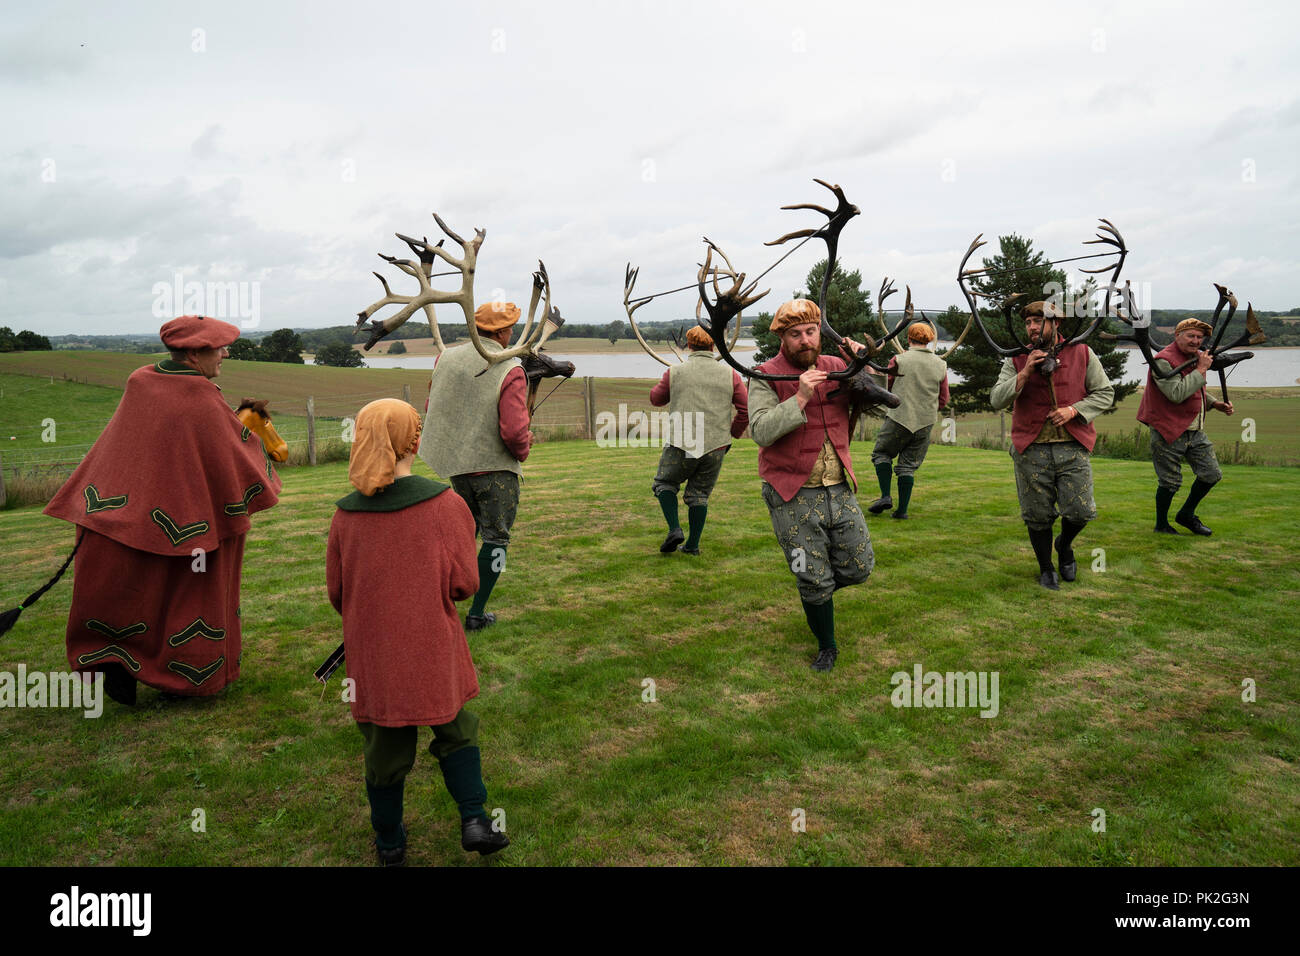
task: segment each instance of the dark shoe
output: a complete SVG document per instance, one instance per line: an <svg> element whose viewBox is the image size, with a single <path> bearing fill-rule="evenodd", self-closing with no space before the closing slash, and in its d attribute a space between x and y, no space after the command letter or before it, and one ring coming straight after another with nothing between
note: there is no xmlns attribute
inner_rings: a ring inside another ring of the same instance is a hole
<svg viewBox="0 0 1300 956"><path fill-rule="evenodd" d="M905 520L909 517L907 513L903 512L895 511L891 513L891 518L901 520Z"/></svg>
<svg viewBox="0 0 1300 956"><path fill-rule="evenodd" d="M377 833L375 842L378 865L383 866L405 866L405 857L407 833L405 827L401 824L401 842L399 846L387 849L379 848L377 841Z"/></svg>
<svg viewBox="0 0 1300 956"><path fill-rule="evenodd" d="M893 507L893 501L891 496L884 496L873 501L868 508L869 513L877 515Z"/></svg>
<svg viewBox="0 0 1300 956"><path fill-rule="evenodd" d="M405 855L406 848L404 845L390 849L380 849L376 846L377 861L379 866L405 866L406 862Z"/></svg>
<svg viewBox="0 0 1300 956"><path fill-rule="evenodd" d="M124 666L116 664L110 664L101 669L104 674L104 690L111 699L126 706L135 706L137 698L137 681Z"/></svg>
<svg viewBox="0 0 1300 956"><path fill-rule="evenodd" d="M1168 524L1159 524L1154 527L1154 532L1172 535L1178 535L1179 532L1174 528Z"/></svg>
<svg viewBox="0 0 1300 956"><path fill-rule="evenodd" d="M661 553L671 553L677 550L679 545L685 540L686 536L681 528L675 528L670 532L660 548Z"/></svg>
<svg viewBox="0 0 1300 956"><path fill-rule="evenodd" d="M681 553L696 556L700 555L700 550L697 548L687 548L683 546L683 547L679 549Z"/></svg>
<svg viewBox="0 0 1300 956"><path fill-rule="evenodd" d="M482 615L468 615L465 622L465 627L466 631L478 631L492 625L496 622L496 616L491 612L486 612Z"/></svg>
<svg viewBox="0 0 1300 956"><path fill-rule="evenodd" d="M1175 521L1180 525L1190 530L1194 534L1201 536L1210 536L1213 532L1195 515L1187 517L1181 514L1175 515Z"/></svg>
<svg viewBox="0 0 1300 956"><path fill-rule="evenodd" d="M1055 591L1059 589L1059 579L1056 571L1054 569L1041 572L1039 582L1042 587Z"/></svg>
<svg viewBox="0 0 1300 956"><path fill-rule="evenodd" d="M1076 580L1077 570L1077 564L1072 550L1070 551L1068 560L1060 550L1059 543L1060 539L1058 535L1054 543L1054 546L1057 552L1058 558L1058 564L1060 579L1067 582L1072 582Z"/></svg>
<svg viewBox="0 0 1300 956"><path fill-rule="evenodd" d="M835 647L820 650L815 660L811 663L810 667L815 671L822 672L828 672L832 670L837 659L838 653Z"/></svg>
<svg viewBox="0 0 1300 956"><path fill-rule="evenodd" d="M509 845L509 840L505 833L494 831L487 817L477 817L462 821L462 848L466 851L476 851L483 855L491 854Z"/></svg>

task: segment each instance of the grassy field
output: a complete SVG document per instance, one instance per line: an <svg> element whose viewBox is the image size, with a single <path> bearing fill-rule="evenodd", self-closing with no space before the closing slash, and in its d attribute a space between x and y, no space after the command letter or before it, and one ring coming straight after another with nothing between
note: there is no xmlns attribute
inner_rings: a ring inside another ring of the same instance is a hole
<svg viewBox="0 0 1300 956"><path fill-rule="evenodd" d="M131 371L150 361L148 356L113 353L42 352L0 355L0 457L12 450L17 458L69 456L41 440L43 420L48 417L80 423L81 432L59 426L59 444L71 447L88 444L96 415L104 425L116 404L104 390L83 395L74 387L82 383L120 391ZM401 397L403 386L409 387L412 404L423 410L430 378L427 370L339 369L226 360L218 382L231 403L245 395L269 399L276 426L291 448L306 446L305 401L313 395L317 415L328 421L317 431L324 439L336 434L339 423L369 401L381 397ZM1207 430L1224 460L1232 460L1234 453L1268 464L1300 465L1300 387L1232 390L1237 413L1232 417L1210 413ZM585 437L585 407L581 380L542 382L534 430L544 439ZM655 379L598 378L593 381L596 414L606 411L617 415L621 403L631 411L652 411L647 397ZM963 416L955 422L958 445L997 440L1001 430L997 412ZM1141 396L1133 394L1114 413L1102 416L1096 423L1102 434L1127 434L1139 427L1135 416ZM1255 422L1254 443L1242 442L1245 420ZM868 421L865 436L874 437L875 423Z"/></svg>
<svg viewBox="0 0 1300 956"><path fill-rule="evenodd" d="M491 603L500 623L470 639L483 690L478 700L489 808L503 808L512 842L496 865L689 864L1295 865L1300 862L1300 728L1294 703L1300 693L1300 557L1299 471L1225 466L1225 480L1200 509L1215 537L1151 535L1154 478L1146 462L1094 461L1100 518L1079 539L1080 580L1053 595L1039 588L1016 504L1010 463L1003 452L934 447L920 475L909 522L869 519L878 562L870 581L836 596L840 663L829 676L807 669L814 646L758 493L755 445L741 440L729 456L713 499L701 558L657 553L664 531L650 488L657 449L603 449L579 441L539 445L530 458L508 566ZM280 505L254 517L244 569L245 654L242 678L215 700L165 701L147 687L133 710L110 703L97 721L61 710L6 710L0 720L0 864L368 865L372 860L359 742L336 678L323 694L310 673L340 639L339 621L324 597L324 545L334 500L348 490L343 464L287 470ZM28 508L0 514L6 607L46 580L72 544L72 528ZM413 864L470 865L434 761L422 753L406 788ZM999 672L999 714L985 720L973 709L895 709L890 676L919 664L926 670ZM62 581L0 641L0 671L66 669L62 638L72 588ZM205 811L206 833L191 831L194 809ZM1258 696L1243 702L1243 680ZM802 810L807 832L792 830Z"/></svg>

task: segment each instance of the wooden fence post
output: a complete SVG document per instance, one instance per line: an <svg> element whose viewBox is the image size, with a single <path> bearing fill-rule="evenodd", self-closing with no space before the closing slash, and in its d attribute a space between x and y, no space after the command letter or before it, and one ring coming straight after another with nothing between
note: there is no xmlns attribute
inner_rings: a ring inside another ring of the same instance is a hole
<svg viewBox="0 0 1300 956"><path fill-rule="evenodd" d="M1004 451L1007 449L1006 442L1006 429L1005 412L1000 412L1000 449Z"/></svg>
<svg viewBox="0 0 1300 956"><path fill-rule="evenodd" d="M590 440L595 438L594 413L595 400L594 395L593 379L589 376L585 376L583 393L584 399L584 413L586 428L586 437Z"/></svg>
<svg viewBox="0 0 1300 956"><path fill-rule="evenodd" d="M306 405L307 417L307 427L308 461L311 466L316 466L316 460L315 421L314 406L314 396L308 396Z"/></svg>
<svg viewBox="0 0 1300 956"><path fill-rule="evenodd" d="M6 494L4 480L2 459L0 459L0 507L4 506L6 502Z"/></svg>
<svg viewBox="0 0 1300 956"><path fill-rule="evenodd" d="M410 404L411 399L411 388L409 384L403 384L402 395L402 400Z"/></svg>

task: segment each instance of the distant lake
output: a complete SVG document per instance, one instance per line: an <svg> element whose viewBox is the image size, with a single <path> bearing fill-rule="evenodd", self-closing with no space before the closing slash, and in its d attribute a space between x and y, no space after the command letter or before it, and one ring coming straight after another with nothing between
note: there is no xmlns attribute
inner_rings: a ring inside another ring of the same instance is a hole
<svg viewBox="0 0 1300 956"><path fill-rule="evenodd" d="M1300 348L1256 348L1255 357L1229 370L1228 380L1230 387L1279 387L1300 385ZM576 375L609 378L659 378L667 368L643 352L610 354L570 354L546 348L546 354L560 361L570 361L576 366ZM435 356L365 356L366 365L373 368L433 369ZM1140 353L1130 348L1124 379L1145 381L1145 369ZM744 365L752 359L752 351L737 356ZM753 343L741 340L736 348L753 347ZM1211 374L1211 386L1218 386L1217 374ZM952 382L960 381L960 376L950 372Z"/></svg>

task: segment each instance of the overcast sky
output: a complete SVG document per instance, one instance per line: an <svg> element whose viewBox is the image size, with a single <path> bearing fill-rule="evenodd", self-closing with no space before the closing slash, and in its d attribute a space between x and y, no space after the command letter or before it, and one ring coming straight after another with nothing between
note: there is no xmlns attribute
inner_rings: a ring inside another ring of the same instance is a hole
<svg viewBox="0 0 1300 956"><path fill-rule="evenodd" d="M49 3L5 6L0 27L0 324L47 334L156 332L155 309L159 282L237 282L258 295L261 329L345 324L382 294L374 269L400 293L415 285L375 253L408 254L393 233L439 236L433 210L464 236L485 227L476 288L480 302L501 295L525 304L537 258L546 260L557 305L570 321L606 323L621 317L624 263L640 265L639 293L690 283L707 234L752 276L776 258L762 242L823 221L816 213L779 211L782 204L831 199L812 178L838 182L862 212L843 232L840 260L874 290L885 274L913 287L918 305L937 309L959 301L956 267L971 238L1019 232L1055 258L1084 254L1097 217L1113 220L1132 248L1125 274L1160 308L1212 308L1216 280L1265 310L1300 306L1300 42L1300 15L1292 5L972 3L813 4L773 3L223 3ZM768 276L768 310L790 297L824 247L811 242ZM637 318L682 318L695 306L688 292L646 305ZM460 322L456 309L441 307L442 322Z"/></svg>

